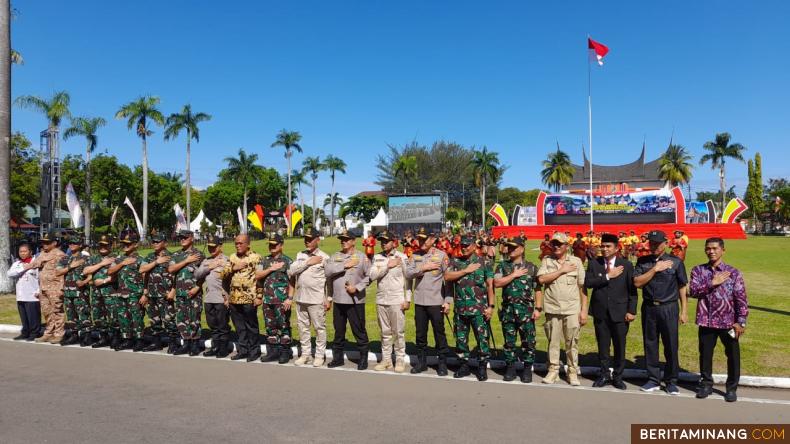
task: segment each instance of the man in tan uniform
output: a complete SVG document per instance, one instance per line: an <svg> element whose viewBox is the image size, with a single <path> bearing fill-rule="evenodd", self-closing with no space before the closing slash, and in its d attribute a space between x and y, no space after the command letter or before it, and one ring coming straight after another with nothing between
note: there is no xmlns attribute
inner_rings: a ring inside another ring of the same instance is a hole
<svg viewBox="0 0 790 444"><path fill-rule="evenodd" d="M584 290L584 269L580 259L568 253L569 247L567 234L557 232L551 240L552 254L543 258L538 274L538 282L544 286L543 299L543 306L535 309L545 311L544 329L548 339L548 372L542 383L553 384L559 377L560 343L564 340L568 364L568 382L574 386L580 385L578 377L578 340L580 329L587 321L587 296Z"/></svg>
<svg viewBox="0 0 790 444"><path fill-rule="evenodd" d="M395 373L403 373L405 369L405 312L410 306L412 281L405 277L408 257L397 250L397 239L390 236L388 232L382 232L377 237L382 247L382 252L374 256L373 263L370 270L370 281L377 281L377 289L376 298L378 322L381 329L382 339L382 361L373 368L378 372L393 369L391 355L393 344L396 358L394 369Z"/></svg>
<svg viewBox="0 0 790 444"><path fill-rule="evenodd" d="M58 247L59 242L57 237L57 233L53 230L43 235L40 240L42 247L42 252L29 263L24 265L24 270L39 269L40 302L41 308L46 325L45 333L35 342L48 342L54 344L58 343L62 340L64 333L64 308L63 301L64 275L59 275L56 270L58 264L65 255Z"/></svg>
<svg viewBox="0 0 790 444"><path fill-rule="evenodd" d="M323 365L325 360L326 338L326 312L332 307L332 298L327 296L325 289L326 285L326 278L324 267L329 255L319 249L320 233L312 227L306 231L304 237L305 250L298 253L294 261L288 269L288 276L296 279L296 288L295 297L297 316L297 324L300 336L301 350L301 356L293 362L298 366L308 364L311 360L311 337L310 326L311 322L316 332L316 343L315 358L312 363L315 368Z"/></svg>

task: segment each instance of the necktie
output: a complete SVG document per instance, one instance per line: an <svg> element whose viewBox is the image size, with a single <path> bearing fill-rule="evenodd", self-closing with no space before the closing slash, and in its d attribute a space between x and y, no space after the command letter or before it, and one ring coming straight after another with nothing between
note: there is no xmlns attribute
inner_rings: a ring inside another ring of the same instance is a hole
<svg viewBox="0 0 790 444"><path fill-rule="evenodd" d="M605 270L607 274L609 273L610 269L610 264L608 259L605 259Z"/></svg>

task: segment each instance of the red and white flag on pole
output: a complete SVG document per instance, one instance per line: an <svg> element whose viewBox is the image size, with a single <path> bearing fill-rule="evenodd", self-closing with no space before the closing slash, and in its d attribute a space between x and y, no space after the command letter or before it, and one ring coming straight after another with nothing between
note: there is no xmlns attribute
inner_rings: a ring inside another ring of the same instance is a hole
<svg viewBox="0 0 790 444"><path fill-rule="evenodd" d="M603 64L603 59L609 51L608 47L600 43L595 41L588 37L588 45L590 61L596 61L601 67Z"/></svg>

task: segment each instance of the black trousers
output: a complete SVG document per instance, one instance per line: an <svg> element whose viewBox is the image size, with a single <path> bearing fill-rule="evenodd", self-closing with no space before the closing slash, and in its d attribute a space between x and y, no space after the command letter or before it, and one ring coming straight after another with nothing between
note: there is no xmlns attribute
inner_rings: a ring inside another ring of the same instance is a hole
<svg viewBox="0 0 790 444"><path fill-rule="evenodd" d="M612 369L612 378L615 380L621 380L623 371L625 364L625 356L626 338L629 327L629 324L623 320L615 321L608 315L603 318L594 318L594 325L595 333L598 349L598 356L600 363L602 374L608 374L610 366ZM610 345L612 346L614 354L613 360L610 360Z"/></svg>
<svg viewBox="0 0 790 444"><path fill-rule="evenodd" d="M642 303L642 317L643 338L646 364L649 380L656 383L660 383L659 338L663 344L665 361L663 381L667 383L677 384L679 370L678 351L678 335L679 307L677 301L657 306L650 303Z"/></svg>
<svg viewBox="0 0 790 444"><path fill-rule="evenodd" d="M18 301L17 304L18 310L22 324L21 335L30 338L37 338L41 333L41 317L40 302L22 302Z"/></svg>
<svg viewBox="0 0 790 444"><path fill-rule="evenodd" d="M727 359L727 376L726 387L727 391L732 391L736 390L739 382L740 372L740 354L739 341L731 337L728 333L729 329L719 329L704 327L700 326L698 331L699 343L699 358L700 364L701 384L709 386L713 385L712 371L713 353L718 340L720 340L724 346Z"/></svg>
<svg viewBox="0 0 790 444"><path fill-rule="evenodd" d="M230 304L230 314L238 336L238 353L252 357L256 357L261 356L259 336L259 325L257 315L257 307L251 304Z"/></svg>
<svg viewBox="0 0 790 444"><path fill-rule="evenodd" d="M337 357L341 357L345 346L346 324L350 324L352 333L357 342L359 351L363 356L367 356L369 348L369 342L365 322L365 304L345 304L333 303L333 324L335 331L335 335L333 341L333 356Z"/></svg>
<svg viewBox="0 0 790 444"><path fill-rule="evenodd" d="M427 306L414 304L416 335L416 345L419 351L424 351L428 345L427 336L429 321L432 327L437 351L440 357L444 357L448 356L450 352L445 333L445 326L441 306Z"/></svg>
<svg viewBox="0 0 790 444"><path fill-rule="evenodd" d="M205 311L206 321L211 331L212 347L216 347L218 341L225 341L229 340L230 333L229 316L229 309L222 303L204 303Z"/></svg>

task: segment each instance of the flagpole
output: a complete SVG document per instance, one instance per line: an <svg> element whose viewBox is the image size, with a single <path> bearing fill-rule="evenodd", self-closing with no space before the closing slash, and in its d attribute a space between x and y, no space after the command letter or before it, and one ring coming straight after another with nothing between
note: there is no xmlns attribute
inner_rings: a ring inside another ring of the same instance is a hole
<svg viewBox="0 0 790 444"><path fill-rule="evenodd" d="M589 167L590 189L589 187L590 195L590 231L594 231L594 222L593 213L594 203L593 188L592 167L593 163L592 150L592 127L591 104L591 70L590 61L588 55L588 124L589 146ZM590 37L588 34L588 40Z"/></svg>

